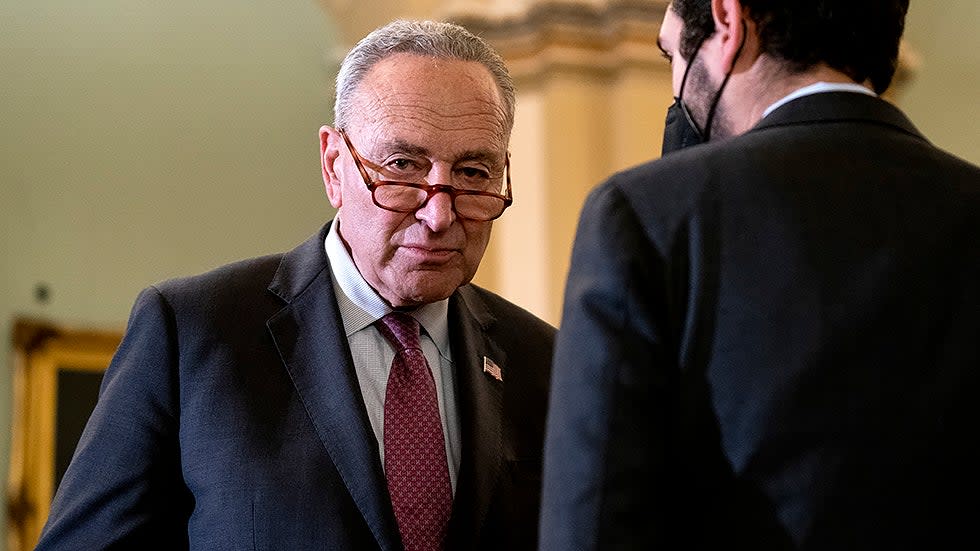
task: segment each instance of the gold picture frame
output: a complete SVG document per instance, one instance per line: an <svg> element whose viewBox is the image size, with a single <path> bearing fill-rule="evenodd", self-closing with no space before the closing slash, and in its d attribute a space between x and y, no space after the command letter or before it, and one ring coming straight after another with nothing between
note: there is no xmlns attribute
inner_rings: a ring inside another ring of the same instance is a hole
<svg viewBox="0 0 980 551"><path fill-rule="evenodd" d="M33 549L40 535L58 484L98 395L99 384L122 337L121 331L69 328L38 320L17 319L13 328L13 412L7 498L7 551L23 551Z"/></svg>

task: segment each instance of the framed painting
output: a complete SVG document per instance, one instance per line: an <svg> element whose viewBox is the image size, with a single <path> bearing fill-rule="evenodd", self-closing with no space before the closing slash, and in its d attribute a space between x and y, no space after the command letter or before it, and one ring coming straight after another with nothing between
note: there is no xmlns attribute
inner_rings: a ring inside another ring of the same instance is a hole
<svg viewBox="0 0 980 551"><path fill-rule="evenodd" d="M121 331L70 328L35 320L17 319L13 328L14 355L12 384L13 406L7 511L8 551L30 550L34 548L48 513L50 504L97 399L102 377L122 337Z"/></svg>

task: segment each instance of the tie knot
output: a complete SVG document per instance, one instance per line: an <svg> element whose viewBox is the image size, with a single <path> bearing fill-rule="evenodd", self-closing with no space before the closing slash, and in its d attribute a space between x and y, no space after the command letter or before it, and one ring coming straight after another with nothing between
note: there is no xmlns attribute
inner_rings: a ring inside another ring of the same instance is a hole
<svg viewBox="0 0 980 551"><path fill-rule="evenodd" d="M387 340L399 351L407 349L420 349L420 326L418 321L410 315L403 312L396 311L388 314L382 317L377 325L378 329Z"/></svg>

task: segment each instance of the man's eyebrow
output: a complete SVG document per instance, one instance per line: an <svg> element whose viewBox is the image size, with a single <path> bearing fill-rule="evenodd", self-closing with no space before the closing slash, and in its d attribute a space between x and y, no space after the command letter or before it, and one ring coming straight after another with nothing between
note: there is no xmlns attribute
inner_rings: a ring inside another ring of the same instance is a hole
<svg viewBox="0 0 980 551"><path fill-rule="evenodd" d="M392 152L399 152L422 157L428 156L429 151L425 148L400 139L396 139L391 141L383 143L380 148L388 154Z"/></svg>
<svg viewBox="0 0 980 551"><path fill-rule="evenodd" d="M426 148L401 139L395 139L381 144L380 150L386 155L397 152L420 157L430 157L430 151ZM494 152L487 150L479 149L463 151L457 155L456 162L465 161L479 161L494 164L498 157Z"/></svg>
<svg viewBox="0 0 980 551"><path fill-rule="evenodd" d="M463 152L458 156L457 161L477 161L491 164L495 164L500 156L493 152L486 150L468 150Z"/></svg>

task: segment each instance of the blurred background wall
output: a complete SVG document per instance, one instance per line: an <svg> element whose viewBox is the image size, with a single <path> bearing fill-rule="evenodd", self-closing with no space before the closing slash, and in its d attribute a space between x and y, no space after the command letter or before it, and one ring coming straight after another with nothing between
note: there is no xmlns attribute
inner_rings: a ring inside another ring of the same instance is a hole
<svg viewBox="0 0 980 551"><path fill-rule="evenodd" d="M0 11L0 334L3 338L0 381L0 475L6 477L9 454L10 397L9 336L13 316L37 317L68 325L122 329L136 294L145 286L172 276L199 272L234 259L288 249L314 232L332 215L320 181L318 127L331 121L336 31L321 7L311 0L1 0ZM39 286L47 289L47 301L35 298Z"/></svg>
<svg viewBox="0 0 980 551"><path fill-rule="evenodd" d="M937 145L975 164L980 164L980 32L980 2L973 0L944 0L940 2L927 0L912 0L906 24L906 41L917 53L919 63L912 81L904 89L896 100L924 134Z"/></svg>
<svg viewBox="0 0 980 551"><path fill-rule="evenodd" d="M332 120L332 83L339 55L362 33L394 16L432 17L446 1L358 3L347 0L255 0L245 3L222 0L3 0L0 9L0 347L0 473L7 473L10 414L9 334L13 318L22 315L74 326L121 329L139 289L168 277L199 272L235 259L289 249L317 230L332 212L323 193L318 161L317 127ZM893 98L935 144L980 164L980 34L980 4L976 0L912 1L905 40L915 53L912 77ZM514 181L517 200L547 209L547 202L521 180L546 177L533 160L544 143L553 151L579 151L584 134L561 131L563 103L552 100L564 90L576 90L586 103L593 91L576 80L566 89L560 80L528 82L532 92L519 99L515 139L521 150ZM555 324L567 249L562 244L543 258L508 251L488 258L488 271L478 280L517 300L556 291L556 298L528 306ZM662 87L639 94L635 79L619 92L649 126L648 143L632 144L636 151L655 155L670 94ZM487 9L518 12L531 2L469 2ZM501 230L508 239L534 239L533 212L530 225ZM574 201L556 214L562 232L573 226L577 207ZM635 159L612 154L606 166L619 168ZM548 124L528 124L529 117L547 117ZM587 175L589 186L606 172ZM540 278L521 276L522 266ZM5 539L0 515L0 547Z"/></svg>

